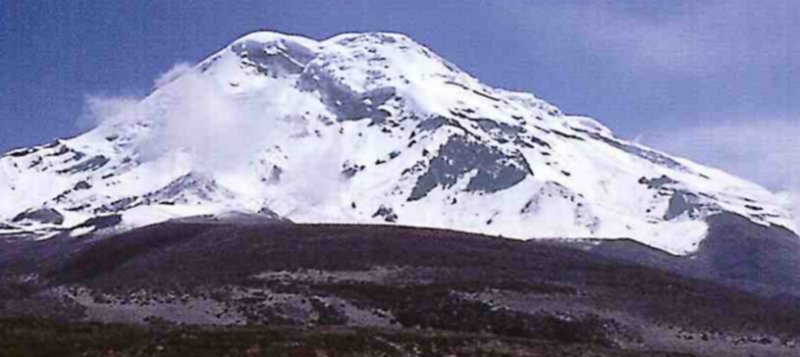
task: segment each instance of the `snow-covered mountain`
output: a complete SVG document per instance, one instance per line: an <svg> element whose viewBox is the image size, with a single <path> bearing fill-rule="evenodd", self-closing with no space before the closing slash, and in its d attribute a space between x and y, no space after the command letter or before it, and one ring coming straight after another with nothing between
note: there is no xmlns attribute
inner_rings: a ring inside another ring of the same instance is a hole
<svg viewBox="0 0 800 357"><path fill-rule="evenodd" d="M628 237L678 255L695 250L707 231L706 217L719 212L735 212L759 224L783 226L796 231L790 214L769 191L731 175L615 137L609 129L589 117L568 115L533 95L491 88L404 35L384 33L343 34L320 42L306 38L269 32L256 32L243 37L152 92L148 97L102 122L97 128L73 139L7 153L0 160L0 234L32 234L40 239L60 234L80 235L102 228L126 229L180 217L236 213L257 214L300 222L384 223L457 229L526 239L536 237Z"/></svg>

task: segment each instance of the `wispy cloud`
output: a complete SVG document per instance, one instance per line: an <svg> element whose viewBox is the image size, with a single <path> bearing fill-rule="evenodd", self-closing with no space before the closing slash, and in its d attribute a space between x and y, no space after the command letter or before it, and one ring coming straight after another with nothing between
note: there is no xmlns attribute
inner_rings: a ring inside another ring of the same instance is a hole
<svg viewBox="0 0 800 357"><path fill-rule="evenodd" d="M660 133L641 138L645 143L668 152L687 157L706 164L714 166L761 184L781 194L787 206L792 209L800 228L800 142L800 119L775 119L771 120L740 120L710 124L699 127Z"/></svg>
<svg viewBox="0 0 800 357"><path fill-rule="evenodd" d="M259 87L260 95L243 100L235 94L228 82L193 70L186 63L179 63L156 78L154 83L159 94L146 98L102 96L87 96L82 121L92 126L113 125L123 127L131 123L148 122L153 130L143 135L137 146L138 158L145 161L158 159L166 152L182 152L192 160L192 170L204 174L214 175L244 171L246 177L253 174L254 168L251 164L264 158L265 149L278 147L292 163L282 170L280 190L292 193L293 199L312 205L325 200L340 191L336 187L342 183L340 160L342 147L339 135L310 145L297 144L304 138L315 135L308 120L296 112L297 108L323 108L321 103L295 88L272 83L278 87ZM238 189L247 189L247 187L232 187ZM254 186L249 183L243 186Z"/></svg>
<svg viewBox="0 0 800 357"><path fill-rule="evenodd" d="M160 87L190 72L192 68L192 64L185 62L179 62L174 65L168 70L158 76L154 81L154 88Z"/></svg>
<svg viewBox="0 0 800 357"><path fill-rule="evenodd" d="M76 123L79 129L84 130L95 127L108 120L118 120L130 115L135 109L137 104L142 98L131 96L88 95L87 95L85 97L83 110Z"/></svg>
<svg viewBox="0 0 800 357"><path fill-rule="evenodd" d="M800 120L779 119L769 120L733 121L709 124L704 126L660 133L656 136L650 135L643 138L644 142L673 153L691 158L707 164L711 164L743 177L748 178L776 190L787 189L800 184L800 149L797 142L800 137Z"/></svg>
<svg viewBox="0 0 800 357"><path fill-rule="evenodd" d="M504 2L498 6L522 29L529 29L531 37L536 38L544 33L549 37L562 37L579 43L599 57L616 63L624 68L639 70L669 71L694 75L719 72L742 65L769 65L779 63L787 64L800 53L800 46L793 45L796 17L800 10L800 2L789 0L774 0L762 2L743 0L694 2L681 0L658 3L599 1L563 1L544 4L537 2L514 1ZM553 36L552 32L559 32L562 36Z"/></svg>
<svg viewBox="0 0 800 357"><path fill-rule="evenodd" d="M144 97L129 95L108 95L86 94L84 100L84 104L82 112L78 117L76 123L79 129L84 130L93 128L104 122L117 121L136 120L144 114L140 112L138 104ZM159 74L153 81L153 88L159 88L191 72L192 64L185 62L178 62L164 72ZM199 84L206 87L204 83Z"/></svg>

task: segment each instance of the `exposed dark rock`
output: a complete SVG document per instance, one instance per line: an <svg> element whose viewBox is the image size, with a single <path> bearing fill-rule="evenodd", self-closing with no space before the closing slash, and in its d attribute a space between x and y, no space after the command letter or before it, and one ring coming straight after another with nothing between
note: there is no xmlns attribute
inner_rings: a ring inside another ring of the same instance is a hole
<svg viewBox="0 0 800 357"><path fill-rule="evenodd" d="M434 131L439 128L447 124L448 122L447 118L440 116L434 116L421 121L417 126L417 129L424 131Z"/></svg>
<svg viewBox="0 0 800 357"><path fill-rule="evenodd" d="M147 202L168 202L186 198L190 196L195 196L201 200L211 200L217 194L227 196L233 195L229 191L217 185L215 181L197 173L192 172L176 179L162 188L154 192L149 193L143 198Z"/></svg>
<svg viewBox="0 0 800 357"><path fill-rule="evenodd" d="M645 177L641 177L638 181L639 184L647 185L648 189L658 189L667 185L674 184L678 182L665 175L659 176L661 177L653 178L649 179Z"/></svg>
<svg viewBox="0 0 800 357"><path fill-rule="evenodd" d="M408 199L410 202L426 196L430 191L438 186L448 188L454 185L458 180L471 171L476 171L475 175L469 180L466 190L491 193L503 190L513 186L521 181L527 176L533 174L524 158L520 155L511 155L505 154L494 148L470 141L462 136L453 136L441 147L437 156L430 160L427 171L420 176Z"/></svg>
<svg viewBox="0 0 800 357"><path fill-rule="evenodd" d="M23 148L25 149L20 149L9 152L4 155L4 156L15 157L23 157L36 152L40 149L37 148Z"/></svg>
<svg viewBox="0 0 800 357"><path fill-rule="evenodd" d="M278 40L278 41L266 45L256 41L244 41L234 44L230 49L242 58L245 63L254 67L261 73L275 77L287 74L298 74L302 72L306 65L317 55L310 49L306 48L298 43L293 41Z"/></svg>
<svg viewBox="0 0 800 357"><path fill-rule="evenodd" d="M390 114L380 109L380 107L396 96L395 88L389 87L377 88L363 93L359 93L341 83L330 75L324 67L319 67L315 61L309 65L302 74L298 85L301 90L318 92L326 106L334 113L339 120L358 120L368 118L374 123L383 123Z"/></svg>
<svg viewBox="0 0 800 357"><path fill-rule="evenodd" d="M56 210L51 208L40 208L37 209L26 211L16 216L12 219L12 222L18 222L31 221L44 224L51 224L60 225L63 223L64 219L63 215Z"/></svg>
<svg viewBox="0 0 800 357"><path fill-rule="evenodd" d="M347 162L346 162L343 166L342 175L346 178L351 178L357 174L357 173L362 171L367 167L364 165L355 164Z"/></svg>
<svg viewBox="0 0 800 357"><path fill-rule="evenodd" d="M669 202L668 208L663 217L666 220L671 220L685 213L695 219L701 206L698 202L698 197L694 193L678 190L673 192Z"/></svg>
<svg viewBox="0 0 800 357"><path fill-rule="evenodd" d="M598 140L623 151L634 155L656 164L679 170L686 172L692 172L686 166L667 156L652 150L626 143L591 132L585 132L594 139Z"/></svg>
<svg viewBox="0 0 800 357"><path fill-rule="evenodd" d="M398 216L394 211L392 208L388 207L381 206L373 215L372 217L381 217L387 222L392 223L397 221L398 217Z"/></svg>
<svg viewBox="0 0 800 357"><path fill-rule="evenodd" d="M102 213L117 212L129 209L138 206L144 202L138 197L125 197L104 205L96 209L95 208L95 213Z"/></svg>
<svg viewBox="0 0 800 357"><path fill-rule="evenodd" d="M71 174L76 173L96 170L106 165L110 160L106 157L102 155L97 155L83 161L66 169L60 170L56 173L63 174Z"/></svg>
<svg viewBox="0 0 800 357"><path fill-rule="evenodd" d="M96 230L101 230L106 228L110 228L115 226L122 222L122 216L117 214L113 214L111 215L105 215L93 217L89 219L74 227L72 229L87 228L92 228L92 227Z"/></svg>
<svg viewBox="0 0 800 357"><path fill-rule="evenodd" d="M551 130L549 131L559 136L564 138L573 140L584 141L585 139L581 137L576 135L570 134L556 130Z"/></svg>
<svg viewBox="0 0 800 357"><path fill-rule="evenodd" d="M76 183L74 187L73 188L74 191L86 190L91 188L92 187L88 182L84 181L79 181L81 182Z"/></svg>

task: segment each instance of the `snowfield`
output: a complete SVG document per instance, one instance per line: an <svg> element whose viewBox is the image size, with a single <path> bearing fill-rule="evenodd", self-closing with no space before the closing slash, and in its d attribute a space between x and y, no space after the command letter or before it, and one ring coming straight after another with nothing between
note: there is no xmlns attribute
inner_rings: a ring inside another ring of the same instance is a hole
<svg viewBox="0 0 800 357"><path fill-rule="evenodd" d="M796 232L791 215L774 194L757 185L716 170L615 137L611 130L592 118L569 115L533 95L489 87L404 35L385 33L344 34L322 41L270 32L256 32L240 38L175 79L162 85L133 107L105 120L96 128L76 138L6 153L0 160L0 235L28 234L40 239L65 234L78 236L100 230L123 230L181 217L243 213L302 222L394 224L452 229L517 238L630 238L674 254L692 253L707 234L706 217L723 211L739 214L758 224L783 226Z"/></svg>

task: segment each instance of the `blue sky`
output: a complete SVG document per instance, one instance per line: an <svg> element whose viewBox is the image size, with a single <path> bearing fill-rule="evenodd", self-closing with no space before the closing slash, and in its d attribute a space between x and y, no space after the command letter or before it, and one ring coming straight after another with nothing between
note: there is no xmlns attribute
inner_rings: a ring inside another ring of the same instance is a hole
<svg viewBox="0 0 800 357"><path fill-rule="evenodd" d="M81 133L88 100L99 97L142 97L152 88L153 80L179 62L197 62L244 33L264 28L322 39L343 31L402 31L492 86L532 92L571 113L591 115L611 127L619 135L715 165L782 191L799 185L800 150L794 147L800 132L800 39L800 0L664 1L312 1L34 1L0 0L0 151Z"/></svg>

